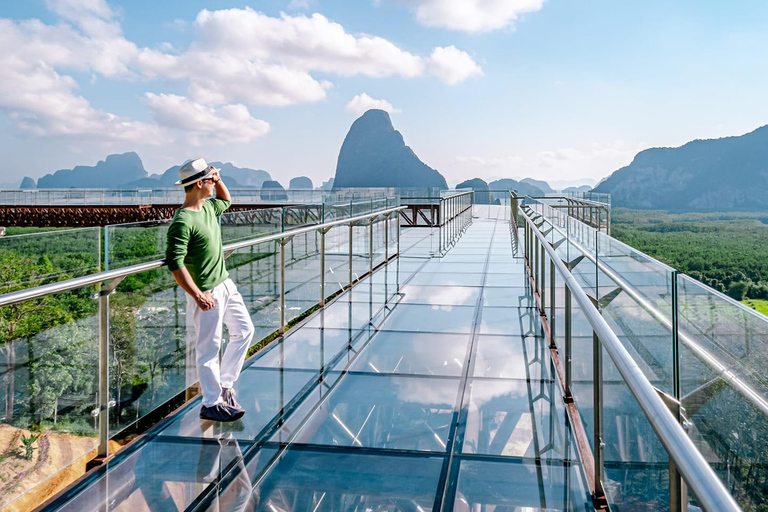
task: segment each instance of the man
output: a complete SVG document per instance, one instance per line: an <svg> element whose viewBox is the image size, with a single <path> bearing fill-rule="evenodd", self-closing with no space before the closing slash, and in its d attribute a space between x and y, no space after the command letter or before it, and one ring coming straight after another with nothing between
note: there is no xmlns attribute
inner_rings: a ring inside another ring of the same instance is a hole
<svg viewBox="0 0 768 512"><path fill-rule="evenodd" d="M187 294L187 323L194 326L196 333L196 364L203 397L200 419L216 421L234 421L242 417L244 411L236 401L233 386L239 376L254 330L250 316L241 296L226 270L218 217L231 205L231 197L219 174L219 169L207 165L203 158L185 163L179 171L180 179L174 186L185 188L185 201L175 214L167 234L166 262L174 278ZM227 324L230 340L219 365L219 354L223 324ZM209 200L215 191L216 197Z"/></svg>

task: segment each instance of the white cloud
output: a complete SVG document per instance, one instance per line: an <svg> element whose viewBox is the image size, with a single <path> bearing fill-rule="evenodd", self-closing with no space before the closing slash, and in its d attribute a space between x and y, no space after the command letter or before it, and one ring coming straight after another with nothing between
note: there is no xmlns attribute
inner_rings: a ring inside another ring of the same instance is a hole
<svg viewBox="0 0 768 512"><path fill-rule="evenodd" d="M446 47L436 47L432 53L428 60L428 67L431 73L437 76L446 83L450 85L454 85L471 77L476 76L482 76L483 72L481 68L466 52L459 50L453 46Z"/></svg>
<svg viewBox="0 0 768 512"><path fill-rule="evenodd" d="M414 7L416 19L421 23L428 26L442 27L454 30L469 32L484 32L512 27L520 14L537 11L542 8L544 0L402 0Z"/></svg>
<svg viewBox="0 0 768 512"><path fill-rule="evenodd" d="M620 140L603 143L593 143L590 147L581 149L567 147L550 150L541 151L536 154L532 165L539 167L548 168L555 167L569 163L576 162L606 160L612 161L618 159L630 159L647 146L642 142L633 144L629 144Z"/></svg>
<svg viewBox="0 0 768 512"><path fill-rule="evenodd" d="M0 82L0 107L21 130L37 136L86 137L93 141L120 141L153 144L162 144L169 139L159 127L120 116L94 108L89 101L75 93L78 86L72 77L60 74L55 68L60 67L84 70L92 69L104 75L121 72L119 64L107 65L96 53L89 39L66 26L47 26L37 21L16 23L0 18L0 48L5 49L0 54L0 67L3 71L3 78Z"/></svg>
<svg viewBox="0 0 768 512"><path fill-rule="evenodd" d="M467 54L453 47L435 49L431 57L426 59L401 49L386 39L374 36L349 34L340 24L330 21L321 14L271 17L250 8L213 11L203 10L196 17L195 26L198 37L184 53L174 55L155 50L142 50L138 57L139 68L149 77L188 81L188 94L194 101L212 105L240 102L252 105L284 106L325 100L332 83L315 78L312 73L324 73L345 77L360 75L371 77L399 76L409 78L423 75L427 68L446 83L454 84L470 76L481 74L481 70Z"/></svg>
<svg viewBox="0 0 768 512"><path fill-rule="evenodd" d="M402 111L393 107L391 103L383 99L375 99L364 93L357 95L348 102L345 108L345 110L358 116L371 109L378 109L386 111L390 113L399 113Z"/></svg>
<svg viewBox="0 0 768 512"><path fill-rule="evenodd" d="M343 76L362 75L376 77L397 75L407 77L419 76L424 68L419 57L401 49L387 40L376 36L362 35L355 36L347 33L342 25L331 21L320 14L290 16L284 13L277 18L246 8L212 11L202 10L195 19L202 40L191 49L221 53L255 62L274 62L305 71L321 71Z"/></svg>
<svg viewBox="0 0 768 512"><path fill-rule="evenodd" d="M194 145L238 143L248 143L264 135L270 130L270 126L267 122L252 117L246 106L241 104L227 105L216 108L208 107L194 102L185 97L171 94L160 94L146 93L144 100L156 120L160 125L187 132L187 140Z"/></svg>
<svg viewBox="0 0 768 512"><path fill-rule="evenodd" d="M333 84L329 80L315 75L417 78L428 72L451 84L483 72L470 56L454 47L436 48L430 57L417 56L378 36L348 33L343 26L319 14L271 17L249 8L199 12L192 26L197 39L182 50L163 43L158 49L142 48L125 38L117 13L105 0L44 0L49 9L61 18L53 25L37 20L14 21L0 17L0 67L4 73L0 85L0 106L21 130L39 136L80 138L80 142L92 141L164 144L170 140L169 129L186 131L195 142L250 141L268 132L269 124L251 116L246 105L284 106L322 101ZM78 92L78 82L67 73L83 73L93 85L102 77L114 80L160 80L187 87L185 96L149 93L142 99L158 123L141 122L96 108ZM390 104L361 95L353 104L369 104L395 112ZM184 123L180 121L191 112L206 123ZM216 126L211 131L198 126ZM174 25L184 25L175 19Z"/></svg>
<svg viewBox="0 0 768 512"><path fill-rule="evenodd" d="M299 10L306 10L318 4L317 0L291 0L288 4L288 9Z"/></svg>

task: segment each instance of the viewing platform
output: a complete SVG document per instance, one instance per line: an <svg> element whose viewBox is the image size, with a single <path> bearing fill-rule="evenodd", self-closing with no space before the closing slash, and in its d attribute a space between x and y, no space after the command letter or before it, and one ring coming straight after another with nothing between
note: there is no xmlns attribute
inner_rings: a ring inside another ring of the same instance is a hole
<svg viewBox="0 0 768 512"><path fill-rule="evenodd" d="M81 448L81 459L102 462L42 506L40 510L316 511L653 510L759 511L765 499L765 383L760 367L768 319L608 236L611 206L600 198L519 198L511 194L503 205L472 205L470 193L455 193L434 226L406 227L400 223L402 204L253 237L224 237L229 270L250 308L259 339L266 337L266 345L248 360L235 389L247 415L231 425L202 421L185 331L183 295L168 279L162 261L128 262L105 271L0 296L0 306L11 308L54 294L87 301L98 283L96 313L48 330L15 349L15 363L3 359L5 374L15 375L20 390L58 354L61 368L97 373L88 385L96 392L91 445ZM32 410L13 405L14 416L65 417L74 425L90 393L68 388L52 405L36 394ZM9 507L34 499L34 486ZM140 425L156 422L146 433Z"/></svg>

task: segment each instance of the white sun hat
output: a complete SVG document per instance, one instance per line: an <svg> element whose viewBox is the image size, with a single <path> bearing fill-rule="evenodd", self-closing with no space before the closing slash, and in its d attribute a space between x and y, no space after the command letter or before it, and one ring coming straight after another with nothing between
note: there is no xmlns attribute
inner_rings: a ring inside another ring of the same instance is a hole
<svg viewBox="0 0 768 512"><path fill-rule="evenodd" d="M215 172L220 171L220 169L208 165L202 157L185 163L178 171L180 178L180 180L173 185L177 187L184 187L191 184L206 178Z"/></svg>

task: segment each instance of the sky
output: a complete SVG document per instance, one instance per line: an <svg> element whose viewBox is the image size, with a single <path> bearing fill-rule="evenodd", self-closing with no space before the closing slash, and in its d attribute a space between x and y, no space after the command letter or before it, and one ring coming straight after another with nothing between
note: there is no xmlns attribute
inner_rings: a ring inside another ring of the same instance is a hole
<svg viewBox="0 0 768 512"><path fill-rule="evenodd" d="M465 179L532 178L558 183L594 183L625 165L643 148L678 146L691 140L744 134L768 123L768 1L756 0L269 0L247 2L230 0L3 0L0 4L0 148L0 185L17 184L23 176L35 177L77 165L94 165L111 153L138 152L148 172L156 174L196 156L267 171L285 186L293 176L309 176L317 186L334 175L339 149L352 122L369 107L389 110L394 125L422 161L441 172L451 186Z"/></svg>

